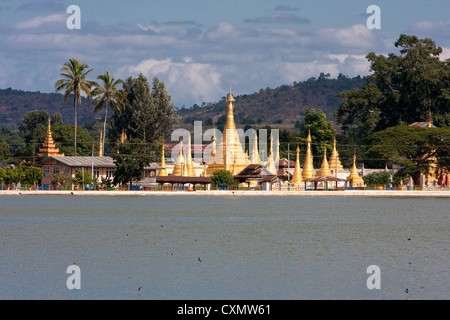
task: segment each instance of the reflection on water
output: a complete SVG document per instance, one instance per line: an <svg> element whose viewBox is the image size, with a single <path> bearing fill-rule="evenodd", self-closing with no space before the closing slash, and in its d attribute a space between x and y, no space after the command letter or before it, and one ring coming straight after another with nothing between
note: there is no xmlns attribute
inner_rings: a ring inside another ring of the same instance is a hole
<svg viewBox="0 0 450 320"><path fill-rule="evenodd" d="M449 204L449 199L312 197L136 197L2 196L0 206L0 299L367 299L449 299ZM74 263L81 268L81 290L68 290L66 268ZM377 264L381 269L381 290L368 290L366 268Z"/></svg>

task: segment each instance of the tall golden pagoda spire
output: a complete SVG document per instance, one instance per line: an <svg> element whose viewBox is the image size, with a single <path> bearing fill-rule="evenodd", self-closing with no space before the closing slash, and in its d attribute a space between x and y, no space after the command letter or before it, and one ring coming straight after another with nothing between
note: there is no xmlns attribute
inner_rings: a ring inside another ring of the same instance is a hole
<svg viewBox="0 0 450 320"><path fill-rule="evenodd" d="M161 164L162 169L159 172L159 176L168 176L166 169L165 158L165 148L164 143L163 141L162 147Z"/></svg>
<svg viewBox="0 0 450 320"><path fill-rule="evenodd" d="M212 146L211 157L215 157L216 153L216 143L215 128L214 130L212 140Z"/></svg>
<svg viewBox="0 0 450 320"><path fill-rule="evenodd" d="M195 172L193 166L192 158L191 141L191 140L189 135L188 146L188 150L186 155L187 175L187 176L191 177L195 177Z"/></svg>
<svg viewBox="0 0 450 320"><path fill-rule="evenodd" d="M233 166L237 166L237 170L241 171L247 166L245 154L244 150L240 142L238 132L237 132L233 114L234 108L233 104L235 100L231 92L231 83L230 86L230 92L227 98L227 119L222 136L222 140L219 144L217 148L218 151L215 156L212 156L208 163L208 174L221 170L226 170L230 171L233 170Z"/></svg>
<svg viewBox="0 0 450 320"><path fill-rule="evenodd" d="M120 142L123 143L127 138L127 136L124 129L123 129L121 134L120 137Z"/></svg>
<svg viewBox="0 0 450 320"><path fill-rule="evenodd" d="M181 167L183 168L182 172L182 176L184 177L188 177L189 175L189 171L188 167L187 162L184 162L183 166Z"/></svg>
<svg viewBox="0 0 450 320"><path fill-rule="evenodd" d="M253 143L253 148L250 162L252 163L250 164L261 164L261 162L258 149L258 137L255 129L255 133Z"/></svg>
<svg viewBox="0 0 450 320"><path fill-rule="evenodd" d="M433 120L431 112L431 110L429 107L428 111L427 126L428 128L432 128L433 126Z"/></svg>
<svg viewBox="0 0 450 320"><path fill-rule="evenodd" d="M43 147L39 149L39 156L48 156L46 157L55 156L64 156L64 154L59 154L59 150L55 145L52 137L51 128L51 121L49 117L48 122L48 124L47 135L44 141Z"/></svg>
<svg viewBox="0 0 450 320"><path fill-rule="evenodd" d="M268 160L267 167L266 167L268 171L272 172L271 173L276 175L277 174L273 156L273 137L271 133L270 140L270 144Z"/></svg>
<svg viewBox="0 0 450 320"><path fill-rule="evenodd" d="M182 139L180 139L180 144L179 154L177 158L175 166L173 172L173 176L182 176L183 172L183 164L185 163L183 153L183 146Z"/></svg>
<svg viewBox="0 0 450 320"><path fill-rule="evenodd" d="M330 158L330 162L329 166L331 171L341 170L345 170L344 169L339 158L339 155L337 151L336 144L336 138L334 138L333 149L333 150L332 154Z"/></svg>
<svg viewBox="0 0 450 320"><path fill-rule="evenodd" d="M361 186L365 185L363 180L360 176L358 172L358 170L356 166L356 153L354 153L353 162L353 167L348 178L347 179L351 184L352 187Z"/></svg>
<svg viewBox="0 0 450 320"><path fill-rule="evenodd" d="M103 157L103 142L102 137L103 133L101 130L99 145L99 157Z"/></svg>
<svg viewBox="0 0 450 320"><path fill-rule="evenodd" d="M302 183L302 179L300 163L300 150L298 145L297 144L296 155L296 162L294 172L292 179L290 183L296 185L300 184Z"/></svg>
<svg viewBox="0 0 450 320"><path fill-rule="evenodd" d="M303 179L306 180L314 177L315 175L315 171L313 165L313 158L311 148L311 143L312 141L310 131L308 133L307 142L307 146L305 162L302 174Z"/></svg>
<svg viewBox="0 0 450 320"><path fill-rule="evenodd" d="M317 175L320 176L332 176L329 165L327 159L326 152L327 150L325 145L324 148L324 155L321 167Z"/></svg>

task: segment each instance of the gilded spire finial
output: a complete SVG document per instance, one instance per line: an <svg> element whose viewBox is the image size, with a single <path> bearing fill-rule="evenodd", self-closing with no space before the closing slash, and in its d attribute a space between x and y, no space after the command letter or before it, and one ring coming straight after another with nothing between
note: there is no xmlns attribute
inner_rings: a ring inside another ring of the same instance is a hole
<svg viewBox="0 0 450 320"><path fill-rule="evenodd" d="M293 176L291 182L291 184L298 185L302 183L302 179L300 163L300 151L299 146L297 143L296 154L296 162Z"/></svg>
<svg viewBox="0 0 450 320"><path fill-rule="evenodd" d="M99 157L103 157L103 140L102 138L103 134L102 129L100 133L99 149Z"/></svg>
<svg viewBox="0 0 450 320"><path fill-rule="evenodd" d="M165 161L165 149L164 142L163 140L162 147L161 164L162 169L159 172L159 176L167 176L166 166Z"/></svg>
<svg viewBox="0 0 450 320"><path fill-rule="evenodd" d="M360 176L358 172L358 170L356 166L356 151L354 151L353 162L353 167L348 178L347 179L351 184L352 187L359 186L357 187L365 185L363 180Z"/></svg>
<svg viewBox="0 0 450 320"><path fill-rule="evenodd" d="M327 160L326 153L327 149L325 144L324 147L324 155L322 165L318 173L318 176L332 176L329 165Z"/></svg>
<svg viewBox="0 0 450 320"><path fill-rule="evenodd" d="M428 116L427 123L428 121L427 126L428 128L432 128L433 126L433 120L431 110L432 109L428 108Z"/></svg>
<svg viewBox="0 0 450 320"><path fill-rule="evenodd" d="M59 149L57 148L56 147L52 137L51 126L51 120L49 116L48 122L48 126L47 135L44 141L43 147L39 149L39 155L42 156L64 156L64 154L59 154Z"/></svg>
<svg viewBox="0 0 450 320"><path fill-rule="evenodd" d="M311 144L312 140L311 138L310 129L308 132L308 136L306 140L307 141L307 145L306 156L303 170L302 175L304 180L306 180L314 177L315 175L315 171L313 165L313 157L311 148Z"/></svg>
<svg viewBox="0 0 450 320"><path fill-rule="evenodd" d="M183 145L182 138L180 138L179 148L179 154L177 158L175 166L173 172L173 176L182 176L183 172L183 165L185 161L184 162L183 149Z"/></svg>

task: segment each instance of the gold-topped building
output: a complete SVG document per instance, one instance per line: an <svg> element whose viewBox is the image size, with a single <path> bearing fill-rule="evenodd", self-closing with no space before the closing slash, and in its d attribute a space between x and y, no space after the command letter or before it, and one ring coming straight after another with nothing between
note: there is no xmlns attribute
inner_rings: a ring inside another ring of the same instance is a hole
<svg viewBox="0 0 450 320"><path fill-rule="evenodd" d="M161 163L161 167L164 168L160 170L158 175L161 176L168 176L166 168L165 157L165 147L163 142L162 147Z"/></svg>
<svg viewBox="0 0 450 320"><path fill-rule="evenodd" d="M335 171L343 171L344 169L339 158L339 155L336 146L336 138L334 138L333 149L332 155L331 155L329 164L330 170L336 173Z"/></svg>
<svg viewBox="0 0 450 320"><path fill-rule="evenodd" d="M296 162L294 171L292 179L290 182L291 184L296 185L300 185L302 182L302 178L300 162L300 150L298 145L297 144L296 155Z"/></svg>
<svg viewBox="0 0 450 320"><path fill-rule="evenodd" d="M102 138L103 133L102 130L100 134L99 149L99 157L103 157L104 152L103 147L103 136Z"/></svg>
<svg viewBox="0 0 450 320"><path fill-rule="evenodd" d="M189 135L188 145L188 149L186 155L186 163L187 169L186 176L192 177L196 177L193 164L192 159L191 141L191 137Z"/></svg>
<svg viewBox="0 0 450 320"><path fill-rule="evenodd" d="M315 171L313 165L313 157L311 147L311 143L312 141L310 132L309 130L307 140L307 145L306 156L304 165L302 173L303 180L306 180L315 177Z"/></svg>
<svg viewBox="0 0 450 320"><path fill-rule="evenodd" d="M51 126L51 121L49 117L48 122L48 126L47 135L44 141L43 146L43 147L39 149L39 156L44 156L48 157L55 156L64 156L64 154L60 154L58 149L55 145L52 137Z"/></svg>
<svg viewBox="0 0 450 320"><path fill-rule="evenodd" d="M364 186L364 182L362 178L360 176L358 172L358 170L356 166L356 154L354 154L353 161L353 166L349 176L347 179L347 180L350 184L351 187L360 187Z"/></svg>
<svg viewBox="0 0 450 320"><path fill-rule="evenodd" d="M330 167L327 160L326 151L326 146L324 146L324 155L321 167L317 175L318 176L322 177L327 176L332 176L332 174L330 170Z"/></svg>
<svg viewBox="0 0 450 320"><path fill-rule="evenodd" d="M261 162L258 149L258 137L256 131L257 130L255 130L252 153L250 161L251 164L256 164L261 165Z"/></svg>
<svg viewBox="0 0 450 320"><path fill-rule="evenodd" d="M230 86L230 91L226 101L228 106L227 113L227 119L222 136L222 140L217 147L216 153L211 155L211 157L208 163L207 172L208 175L220 170L225 170L239 172L243 170L250 162L246 156L243 148L240 142L234 119L234 102L235 100L231 92L231 84Z"/></svg>
<svg viewBox="0 0 450 320"><path fill-rule="evenodd" d="M183 154L183 144L181 138L179 146L180 144L179 154L176 161L173 171L172 175L175 176L182 176L185 162Z"/></svg>
<svg viewBox="0 0 450 320"><path fill-rule="evenodd" d="M274 157L273 150L273 137L271 133L270 139L270 143L268 160L266 169L271 173L275 175L277 174L277 170L276 170Z"/></svg>

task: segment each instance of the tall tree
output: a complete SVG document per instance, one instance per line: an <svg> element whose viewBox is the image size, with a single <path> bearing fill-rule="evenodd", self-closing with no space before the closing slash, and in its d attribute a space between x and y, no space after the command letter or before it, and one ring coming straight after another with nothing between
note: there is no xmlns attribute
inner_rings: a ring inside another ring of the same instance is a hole
<svg viewBox="0 0 450 320"><path fill-rule="evenodd" d="M124 130L128 137L138 138L149 145L161 136L166 136L171 133L175 124L179 122L179 117L174 106L170 101L171 97L167 92L164 83L157 78L153 78L153 84L152 89L145 75L141 74L136 78L128 77L122 86L127 93L125 110L119 115L117 114L113 116L112 125L115 129L112 136L113 139L117 139Z"/></svg>
<svg viewBox="0 0 450 320"><path fill-rule="evenodd" d="M386 164L390 166L396 164L402 167L399 172L400 177L408 175L412 177L415 184L419 184L420 180L420 175L429 173L433 168L437 168L449 173L450 169L450 128L426 128L407 126L398 126L389 128L373 134L369 136L368 141L372 146L367 152L368 159L377 159L372 161L371 166L377 166L376 160L384 166Z"/></svg>
<svg viewBox="0 0 450 320"><path fill-rule="evenodd" d="M46 110L34 110L28 112L22 117L20 127L19 125L19 130L25 135L25 139L27 143L31 142L32 136L34 131L38 124L41 124L47 126L49 117L52 125L57 124L62 124L62 115L59 113L55 113L51 114Z"/></svg>
<svg viewBox="0 0 450 320"><path fill-rule="evenodd" d="M56 93L64 92L63 99L65 103L70 95L73 94L74 116L74 128L75 132L74 137L74 155L77 156L77 102L81 104L82 98L82 93L86 94L89 97L91 97L91 89L93 82L86 79L87 75L93 70L86 64L82 60L78 61L74 58L63 64L60 75L64 78L59 80L55 84Z"/></svg>
<svg viewBox="0 0 450 320"><path fill-rule="evenodd" d="M123 85L123 81L119 79L117 80L106 71L103 75L100 75L96 78L101 81L101 84L95 83L92 92L93 101L89 104L95 103L94 113L96 113L105 107L105 116L103 128L103 155L104 153L106 132L106 128L107 116L108 107L112 109L116 113L120 114L124 108L125 100L127 94L125 90L118 88L119 85Z"/></svg>
<svg viewBox="0 0 450 320"><path fill-rule="evenodd" d="M117 167L114 177L114 184L128 184L132 185L133 181L141 181L144 177L144 167L149 165L150 161L151 161L150 156L146 151L146 146L140 139L132 139L123 142L119 142L117 146L118 153L113 155L114 162Z"/></svg>
<svg viewBox="0 0 450 320"><path fill-rule="evenodd" d="M311 132L312 144L313 152L315 160L315 165L321 165L324 150L325 146L327 149L328 155L330 155L333 147L333 139L336 133L335 129L333 127L332 122L328 121L325 113L321 110L309 109L304 117L304 128L301 132L301 134L304 146L306 146L306 138L309 132Z"/></svg>
<svg viewBox="0 0 450 320"><path fill-rule="evenodd" d="M450 60L443 61L438 58L442 52L442 48L437 46L434 41L428 38L424 39L419 39L415 36L406 35L402 34L396 42L395 47L399 49L399 55L392 53L387 56L376 54L372 52L367 55L373 74L369 76L367 84L361 89L356 89L341 92L338 96L343 99L342 104L336 112L337 121L342 124L344 130L348 131L355 130L357 135L365 137L374 132L380 131L393 126L408 124L419 121L426 121L429 109L433 114L437 125L442 126L448 125L450 114L448 107L450 103Z"/></svg>

